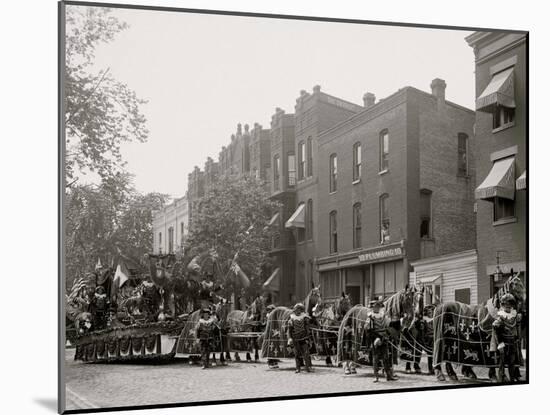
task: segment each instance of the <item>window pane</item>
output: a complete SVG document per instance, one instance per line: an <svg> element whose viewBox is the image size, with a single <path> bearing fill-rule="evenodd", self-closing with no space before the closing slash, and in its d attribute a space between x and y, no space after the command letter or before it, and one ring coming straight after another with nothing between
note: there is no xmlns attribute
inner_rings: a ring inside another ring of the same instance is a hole
<svg viewBox="0 0 550 415"><path fill-rule="evenodd" d="M296 178L295 159L295 155L293 154L288 154L288 185L291 186L295 186L296 182Z"/></svg>

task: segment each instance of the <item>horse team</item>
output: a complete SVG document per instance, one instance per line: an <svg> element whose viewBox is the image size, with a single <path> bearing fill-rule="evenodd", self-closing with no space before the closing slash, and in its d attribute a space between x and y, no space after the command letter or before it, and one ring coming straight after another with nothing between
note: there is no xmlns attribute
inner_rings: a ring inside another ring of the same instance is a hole
<svg viewBox="0 0 550 415"><path fill-rule="evenodd" d="M462 366L462 374L469 378L476 378L473 367L489 367L489 377L495 381L520 381L519 366L523 364L519 343L521 320L515 317L525 313L526 298L524 285L518 275L512 275L495 296L481 305L469 305L456 302L443 303L436 306L423 306L423 289L406 287L385 300L371 302L368 307L351 304L349 296L344 293L333 301L323 301L319 287L314 287L303 301L292 308L282 306L266 305L264 299L258 296L246 311L227 311L227 305L218 305L216 314L222 340L220 357L222 364L231 359L230 350L236 350L230 343L236 339L241 341L240 349L247 352L247 360L251 360L250 352L254 351L254 360L258 361L260 356L266 359L270 368L277 368L281 359L295 358L297 373L304 364L309 372L309 355L314 354L332 367L334 356L346 375L356 373L359 366L372 364L377 382L382 362L386 380L397 380L392 368L399 358L407 360L407 374L412 362L416 373L420 372L420 358L424 352L429 357L429 372L442 381L446 380L442 370L444 363L449 378L458 380L452 364ZM496 326L508 328L505 340L493 347ZM296 332L303 329L307 334L307 339L302 336L296 341ZM469 348L472 344L479 345L480 350ZM509 378L503 373L507 364ZM236 351L233 358L240 360Z"/></svg>

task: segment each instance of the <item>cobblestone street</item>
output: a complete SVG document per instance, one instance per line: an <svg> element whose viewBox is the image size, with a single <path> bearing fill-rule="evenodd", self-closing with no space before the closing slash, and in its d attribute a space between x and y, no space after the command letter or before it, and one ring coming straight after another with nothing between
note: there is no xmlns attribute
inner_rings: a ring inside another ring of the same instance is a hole
<svg viewBox="0 0 550 415"><path fill-rule="evenodd" d="M193 402L279 396L284 396L407 388L466 384L475 382L459 375L459 381L438 382L434 376L427 375L425 357L422 363L423 375L406 374L404 363L400 364L396 372L400 380L393 382L386 382L382 377L379 383L373 383L372 367L359 368L357 375L344 376L342 368L326 367L323 361L314 361L315 372L295 374L293 362L287 361L280 363L280 370L269 370L264 359L261 363L230 362L228 366L202 370L199 365L192 365L183 359L178 359L166 364L88 364L74 361L74 348L66 351L66 361L67 409ZM488 382L486 370L475 369L480 379L474 383Z"/></svg>

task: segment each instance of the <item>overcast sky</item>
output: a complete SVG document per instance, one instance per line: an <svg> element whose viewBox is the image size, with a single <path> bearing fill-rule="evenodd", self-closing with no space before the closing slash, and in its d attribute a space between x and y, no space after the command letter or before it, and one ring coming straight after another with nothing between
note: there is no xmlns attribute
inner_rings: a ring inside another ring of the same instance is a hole
<svg viewBox="0 0 550 415"><path fill-rule="evenodd" d="M207 155L217 160L221 147L228 144L238 122L251 125L257 122L267 129L275 107L281 107L288 113L294 112L294 102L303 88L309 92L318 83L324 92L361 105L364 92L373 92L379 100L408 85L430 92L430 81L438 76L447 82L447 99L472 109L474 101L474 53L464 40L470 31L441 30L370 25L192 14L185 13L116 9L113 14L129 24L130 28L118 35L113 42L97 49L97 68L109 68L115 78L128 84L139 96L149 101L143 108L150 132L148 143L125 144L122 148L128 170L134 174L137 189L144 192L159 191L177 197L186 193L187 175L196 164L202 168Z"/></svg>

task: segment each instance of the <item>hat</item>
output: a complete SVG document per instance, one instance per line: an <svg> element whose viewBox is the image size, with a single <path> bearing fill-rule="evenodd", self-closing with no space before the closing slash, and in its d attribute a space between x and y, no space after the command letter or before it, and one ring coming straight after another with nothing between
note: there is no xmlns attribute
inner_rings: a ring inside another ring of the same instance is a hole
<svg viewBox="0 0 550 415"><path fill-rule="evenodd" d="M380 307L384 307L384 305L383 301L379 300L380 299L375 299L370 302L370 307L373 308L376 306Z"/></svg>
<svg viewBox="0 0 550 415"><path fill-rule="evenodd" d="M433 311L435 309L435 305L431 304L430 305L426 305L423 309L423 314L426 315L429 311Z"/></svg>
<svg viewBox="0 0 550 415"><path fill-rule="evenodd" d="M201 314L204 313L206 313L211 314L211 310L208 308L202 308L201 310Z"/></svg>
<svg viewBox="0 0 550 415"><path fill-rule="evenodd" d="M276 307L275 305L271 304L269 304L266 308L267 311L271 311L275 309Z"/></svg>
<svg viewBox="0 0 550 415"><path fill-rule="evenodd" d="M515 297L511 294L507 293L502 296L500 300L501 304L504 305L508 304L509 305L514 306L516 303Z"/></svg>
<svg viewBox="0 0 550 415"><path fill-rule="evenodd" d="M102 286L97 286L95 290L96 293L99 294L104 294L105 292L105 288Z"/></svg>
<svg viewBox="0 0 550 415"><path fill-rule="evenodd" d="M301 309L303 312L305 309L305 307L303 303L298 303L293 307L293 311L298 311L296 310Z"/></svg>

